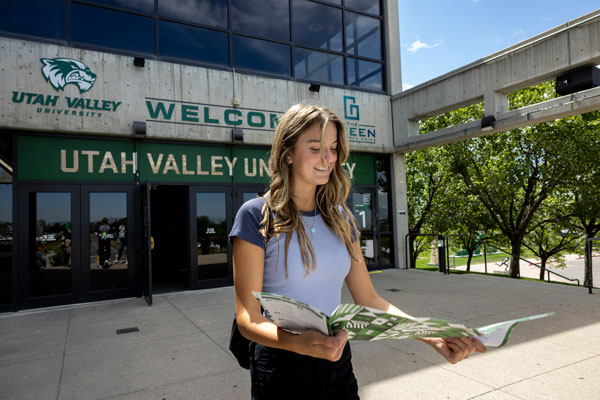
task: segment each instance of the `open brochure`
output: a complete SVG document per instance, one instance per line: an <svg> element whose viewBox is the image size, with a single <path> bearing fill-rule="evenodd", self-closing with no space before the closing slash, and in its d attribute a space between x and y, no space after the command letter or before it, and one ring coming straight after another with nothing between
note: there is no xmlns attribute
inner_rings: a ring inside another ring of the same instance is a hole
<svg viewBox="0 0 600 400"><path fill-rule="evenodd" d="M307 329L317 330L327 335L333 335L333 330L339 328L348 330L348 340L366 340L397 339L439 337L477 337L485 346L499 347L506 343L515 325L520 322L546 317L555 313L548 313L535 315L502 322L477 328L470 328L464 325L434 318L417 318L406 316L398 316L367 307L354 304L342 304L329 316L315 308L299 301L275 294L263 292L252 292L263 308L268 318L281 328L294 333L299 333Z"/></svg>

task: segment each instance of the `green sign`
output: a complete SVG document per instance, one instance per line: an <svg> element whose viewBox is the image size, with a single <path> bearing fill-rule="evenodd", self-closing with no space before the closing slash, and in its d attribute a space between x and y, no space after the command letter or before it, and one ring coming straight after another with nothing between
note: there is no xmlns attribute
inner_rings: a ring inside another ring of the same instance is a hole
<svg viewBox="0 0 600 400"><path fill-rule="evenodd" d="M139 144L129 141L22 136L18 136L18 177L22 180L112 181L134 182L136 169L140 171L140 179L154 182L217 183L267 183L270 179L270 171L268 165L269 149L261 148L244 148L228 146L213 146L186 144L144 143ZM354 184L374 184L374 165L373 156L361 154L351 156L343 166Z"/></svg>

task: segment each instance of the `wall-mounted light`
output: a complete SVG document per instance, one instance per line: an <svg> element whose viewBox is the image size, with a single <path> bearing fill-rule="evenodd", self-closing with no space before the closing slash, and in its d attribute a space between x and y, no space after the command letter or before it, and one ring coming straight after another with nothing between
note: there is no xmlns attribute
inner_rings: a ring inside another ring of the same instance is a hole
<svg viewBox="0 0 600 400"><path fill-rule="evenodd" d="M317 92L317 94L320 90L320 86L321 85L312 83L309 87L309 91L313 92Z"/></svg>
<svg viewBox="0 0 600 400"><path fill-rule="evenodd" d="M145 58L141 57L134 57L133 65L137 67L144 67L145 65Z"/></svg>
<svg viewBox="0 0 600 400"><path fill-rule="evenodd" d="M133 121L132 128L134 137L135 136L146 136L146 122L142 121Z"/></svg>
<svg viewBox="0 0 600 400"><path fill-rule="evenodd" d="M495 117L493 115L489 115L482 118L481 123L481 131L488 132L486 131L491 131L494 129L495 123Z"/></svg>
<svg viewBox="0 0 600 400"><path fill-rule="evenodd" d="M244 140L244 133L243 129L239 128L233 128L232 131L232 141L235 142L243 142Z"/></svg>

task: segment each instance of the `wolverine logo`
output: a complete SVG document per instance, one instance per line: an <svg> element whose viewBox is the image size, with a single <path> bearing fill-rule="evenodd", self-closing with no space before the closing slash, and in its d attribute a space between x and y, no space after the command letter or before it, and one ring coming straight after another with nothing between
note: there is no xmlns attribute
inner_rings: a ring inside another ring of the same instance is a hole
<svg viewBox="0 0 600 400"><path fill-rule="evenodd" d="M81 62L76 60L64 58L55 58L53 59L41 58L42 65L42 73L46 80L58 91L63 90L66 85L73 84L79 88L80 93L88 91L93 85L96 79L96 75L92 73L88 66Z"/></svg>

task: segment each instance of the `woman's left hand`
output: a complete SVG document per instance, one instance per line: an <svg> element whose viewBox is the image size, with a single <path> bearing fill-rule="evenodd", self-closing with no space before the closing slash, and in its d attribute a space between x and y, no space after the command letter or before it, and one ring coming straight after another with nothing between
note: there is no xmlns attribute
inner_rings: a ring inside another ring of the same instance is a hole
<svg viewBox="0 0 600 400"><path fill-rule="evenodd" d="M478 339L469 337L458 337L454 338L429 338L417 339L430 345L447 360L452 364L455 364L460 361L467 358L474 352L485 353L487 349Z"/></svg>

